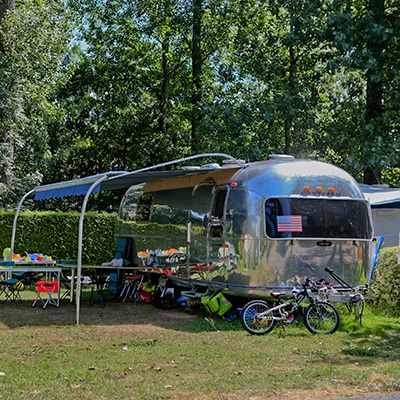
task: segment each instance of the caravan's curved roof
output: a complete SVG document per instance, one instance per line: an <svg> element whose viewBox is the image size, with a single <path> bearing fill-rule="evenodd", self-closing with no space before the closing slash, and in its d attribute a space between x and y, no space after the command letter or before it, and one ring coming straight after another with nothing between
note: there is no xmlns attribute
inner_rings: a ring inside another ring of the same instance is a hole
<svg viewBox="0 0 400 400"><path fill-rule="evenodd" d="M304 188L308 187L311 193L318 194L316 188L322 188L323 192L327 192L329 188L335 188L337 196L364 199L364 195L356 181L348 173L341 169L332 165L321 162L309 160L286 159L284 160L272 160L250 163L245 168L238 170L233 179L241 182L245 182L250 190L261 192L270 196L304 194Z"/></svg>

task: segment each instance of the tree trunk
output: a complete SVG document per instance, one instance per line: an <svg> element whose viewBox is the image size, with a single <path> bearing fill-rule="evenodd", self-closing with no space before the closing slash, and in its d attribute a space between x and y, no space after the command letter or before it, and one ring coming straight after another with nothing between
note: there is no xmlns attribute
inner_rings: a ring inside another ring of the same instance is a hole
<svg viewBox="0 0 400 400"><path fill-rule="evenodd" d="M373 135L381 129L380 121L383 111L383 91L382 72L383 64L382 55L384 48L384 44L381 36L376 34L371 28L367 45L372 55L376 62L374 66L370 67L367 71L366 76L367 81L366 100L366 125L374 128L367 131L373 134L366 133L366 142L373 142ZM384 20L384 0L370 0L369 5L369 10L373 16L373 24L382 27ZM379 183L381 172L379 167L367 164L364 169L364 183L372 185Z"/></svg>
<svg viewBox="0 0 400 400"><path fill-rule="evenodd" d="M162 79L161 90L160 109L160 113L158 125L159 125L159 130L164 136L167 132L167 109L169 98L170 73L169 66L169 60L168 56L169 48L169 39L167 36L162 43Z"/></svg>
<svg viewBox="0 0 400 400"><path fill-rule="evenodd" d="M16 9L15 8L15 0L0 0L0 25L4 19L6 15L7 11ZM0 51L3 52L4 52L4 45L0 38Z"/></svg>
<svg viewBox="0 0 400 400"><path fill-rule="evenodd" d="M15 9L15 0L0 0L0 23L4 18L7 11Z"/></svg>
<svg viewBox="0 0 400 400"><path fill-rule="evenodd" d="M366 116L365 120L367 125L372 124L374 127L373 132L375 132L379 129L378 122L383 110L382 105L382 81L375 82L371 77L371 71L367 71L367 91L366 112ZM379 183L380 177L380 170L375 168L371 165L366 165L364 169L364 183L371 185ZM367 134L367 142L370 142L374 139Z"/></svg>
<svg viewBox="0 0 400 400"><path fill-rule="evenodd" d="M297 58L295 55L295 51L292 45L289 48L289 68L288 89L289 95L291 99L293 99L296 77L296 68ZM292 131L293 127L292 106L291 104L288 108L287 113L285 120L285 154L291 154L292 150Z"/></svg>
<svg viewBox="0 0 400 400"><path fill-rule="evenodd" d="M200 152L200 141L198 137L198 129L201 124L202 114L200 107L202 96L202 83L201 79L202 73L202 54L201 49L202 11L202 0L193 0L193 29L192 56L192 105L191 128L191 147L192 153L196 153Z"/></svg>
<svg viewBox="0 0 400 400"><path fill-rule="evenodd" d="M295 47L293 45L289 45L289 60L288 83L288 96L291 101L291 104L287 106L287 109L284 126L285 134L284 140L285 140L284 146L284 150L286 154L292 154L292 149L294 120L293 115L295 114L293 111L295 106L294 101L296 81L296 73L298 58ZM292 36L296 35L296 27L295 23L296 9L296 2L294 2L289 4L290 22L290 35Z"/></svg>
<svg viewBox="0 0 400 400"><path fill-rule="evenodd" d="M4 147L6 148L7 154L6 153L7 162L5 163L7 166L0 177L0 182L7 184L11 183L12 177L12 167L14 155L14 146L11 141L7 140L7 136L11 139L11 132L8 132L8 136L6 133L2 139L5 140ZM0 0L0 25L1 25L6 15L7 11L15 9L15 0ZM4 53L4 45L0 37L0 52Z"/></svg>

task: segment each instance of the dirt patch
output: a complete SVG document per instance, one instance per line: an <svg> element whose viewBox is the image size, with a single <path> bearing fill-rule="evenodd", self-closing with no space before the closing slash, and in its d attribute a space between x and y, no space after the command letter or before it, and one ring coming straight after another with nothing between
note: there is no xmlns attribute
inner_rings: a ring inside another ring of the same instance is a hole
<svg viewBox="0 0 400 400"><path fill-rule="evenodd" d="M182 321L187 321L199 319L199 314L191 314L180 308L169 310L162 310L155 308L153 304L147 304L143 302L134 303L130 302L107 301L104 307L100 304L96 303L89 307L89 301L83 301L79 310L79 314L77 314L76 305L67 300L63 300L58 308L49 304L44 310L38 302L35 307L31 307L32 300L26 300L21 303L17 302L11 302L1 305L2 311L0 318L0 324L13 328L21 326L76 325L77 316L81 325L105 325L112 329L112 327L119 327L129 325L130 329L148 329L168 328Z"/></svg>
<svg viewBox="0 0 400 400"><path fill-rule="evenodd" d="M99 306L87 307L82 307L80 315L80 323L85 324L103 324L111 326L126 325L132 326L136 329L141 330L143 325L148 325L154 327L152 329L174 327L179 321L194 320L200 317L195 314L190 314L183 309L167 310L160 310L156 308L151 304L140 303L112 303L108 304L104 307Z"/></svg>
<svg viewBox="0 0 400 400"><path fill-rule="evenodd" d="M354 390L354 392L350 394L348 389L345 385L341 388L336 386L334 390L328 387L304 391L289 391L280 395L279 397L272 398L269 400L283 400L287 399L294 400L337 400L346 398L351 399L351 397L363 397L375 394L367 391L361 390ZM340 393L346 393L346 395L340 395Z"/></svg>

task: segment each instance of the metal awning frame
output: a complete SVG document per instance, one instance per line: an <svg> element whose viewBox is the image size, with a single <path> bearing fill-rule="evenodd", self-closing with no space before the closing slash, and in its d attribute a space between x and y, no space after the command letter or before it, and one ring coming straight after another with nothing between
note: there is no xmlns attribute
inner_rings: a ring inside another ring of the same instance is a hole
<svg viewBox="0 0 400 400"><path fill-rule="evenodd" d="M49 199L55 197L65 197L78 194L75 192L69 192L68 190L60 191L57 189L64 189L76 187L80 185L87 187L89 182L93 182L89 187L84 194L84 198L81 209L79 221L78 242L77 269L76 312L76 324L80 325L80 308L81 286L82 262L82 245L84 222L84 218L88 201L91 194L99 192L102 188L105 190L115 190L129 187L135 184L159 179L196 173L209 171L209 169L181 170L164 171L151 176L151 172L161 168L201 158L222 158L227 160L237 168L244 166L243 162L236 159L229 155L222 153L205 153L182 158L130 172L110 172L86 178L46 185L38 186L26 193L21 199L17 207L13 222L11 244L11 254L14 254L14 249L18 216L25 200L34 193L42 193L48 191L48 197L42 195L39 200Z"/></svg>

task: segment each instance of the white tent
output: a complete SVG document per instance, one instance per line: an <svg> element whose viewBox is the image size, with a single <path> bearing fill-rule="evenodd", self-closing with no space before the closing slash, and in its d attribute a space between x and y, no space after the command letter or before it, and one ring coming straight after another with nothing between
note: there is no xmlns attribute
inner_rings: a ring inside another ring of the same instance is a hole
<svg viewBox="0 0 400 400"><path fill-rule="evenodd" d="M400 220L400 189L395 189L383 187L360 184L361 189L366 197L370 202L374 227L374 232L375 236L384 236L384 242L386 247L395 246L399 246Z"/></svg>

